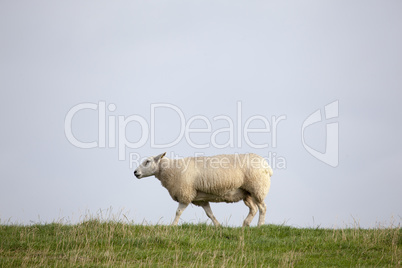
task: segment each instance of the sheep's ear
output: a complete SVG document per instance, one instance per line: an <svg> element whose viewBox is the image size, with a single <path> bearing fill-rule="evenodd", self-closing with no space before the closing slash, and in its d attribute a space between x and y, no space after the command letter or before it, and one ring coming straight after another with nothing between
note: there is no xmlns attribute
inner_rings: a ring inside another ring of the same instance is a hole
<svg viewBox="0 0 402 268"><path fill-rule="evenodd" d="M154 158L155 162L157 162L167 154L165 153L167 152L163 153L155 157Z"/></svg>

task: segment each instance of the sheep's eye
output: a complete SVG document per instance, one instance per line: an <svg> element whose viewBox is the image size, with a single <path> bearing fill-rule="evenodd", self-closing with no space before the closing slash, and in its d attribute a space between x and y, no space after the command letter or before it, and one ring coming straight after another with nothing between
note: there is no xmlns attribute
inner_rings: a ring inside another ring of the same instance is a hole
<svg viewBox="0 0 402 268"><path fill-rule="evenodd" d="M146 166L151 162L148 160L146 160L145 165Z"/></svg>

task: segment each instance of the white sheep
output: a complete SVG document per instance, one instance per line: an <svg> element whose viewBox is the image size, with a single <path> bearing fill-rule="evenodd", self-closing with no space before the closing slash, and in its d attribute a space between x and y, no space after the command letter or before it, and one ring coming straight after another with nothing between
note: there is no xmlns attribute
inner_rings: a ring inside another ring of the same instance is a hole
<svg viewBox="0 0 402 268"><path fill-rule="evenodd" d="M213 214L208 202L225 202L229 203L243 200L246 206L249 207L249 213L243 223L243 226L249 226L257 211L257 206L260 212L259 217L258 226L262 225L265 221L266 207L264 200L270 188L270 178L273 172L265 159L255 154L246 154L220 155L208 157L191 157L179 159L168 159L164 153L154 157L149 157L134 171L134 175L139 179L153 175L160 180L162 185L166 188L173 199L179 203L175 218L172 225L177 225L180 217L187 206L192 203L203 208L208 216L216 226L220 225Z"/></svg>

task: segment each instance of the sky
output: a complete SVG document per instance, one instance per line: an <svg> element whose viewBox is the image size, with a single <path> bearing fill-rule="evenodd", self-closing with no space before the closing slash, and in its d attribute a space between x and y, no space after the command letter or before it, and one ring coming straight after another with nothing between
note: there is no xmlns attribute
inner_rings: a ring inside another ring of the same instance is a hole
<svg viewBox="0 0 402 268"><path fill-rule="evenodd" d="M193 156L240 153L256 153L267 159L274 171L267 203L266 223L306 227L333 228L358 225L367 228L401 223L402 213L402 170L402 128L401 124L402 72L402 1L360 1L56 1L0 1L0 125L0 222L25 224L55 222L75 223L90 217L117 218L145 224L170 224L174 217L177 204L154 176L137 180L132 174L141 159L165 152L170 158ZM240 201L234 204L214 203L210 206L219 222L230 226L240 226L249 209ZM190 205L182 215L180 223L211 223L201 208Z"/></svg>

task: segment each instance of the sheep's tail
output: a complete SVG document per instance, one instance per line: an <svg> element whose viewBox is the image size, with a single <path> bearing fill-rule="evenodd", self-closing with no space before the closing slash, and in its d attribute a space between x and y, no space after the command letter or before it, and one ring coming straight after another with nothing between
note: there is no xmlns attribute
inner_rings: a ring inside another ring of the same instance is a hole
<svg viewBox="0 0 402 268"><path fill-rule="evenodd" d="M264 171L269 174L270 178L273 174L273 171L266 159L264 159L263 162L263 168L265 169Z"/></svg>
<svg viewBox="0 0 402 268"><path fill-rule="evenodd" d="M272 174L273 176L273 171L271 167L269 165L268 167L267 170L268 168L268 172L271 178Z"/></svg>

